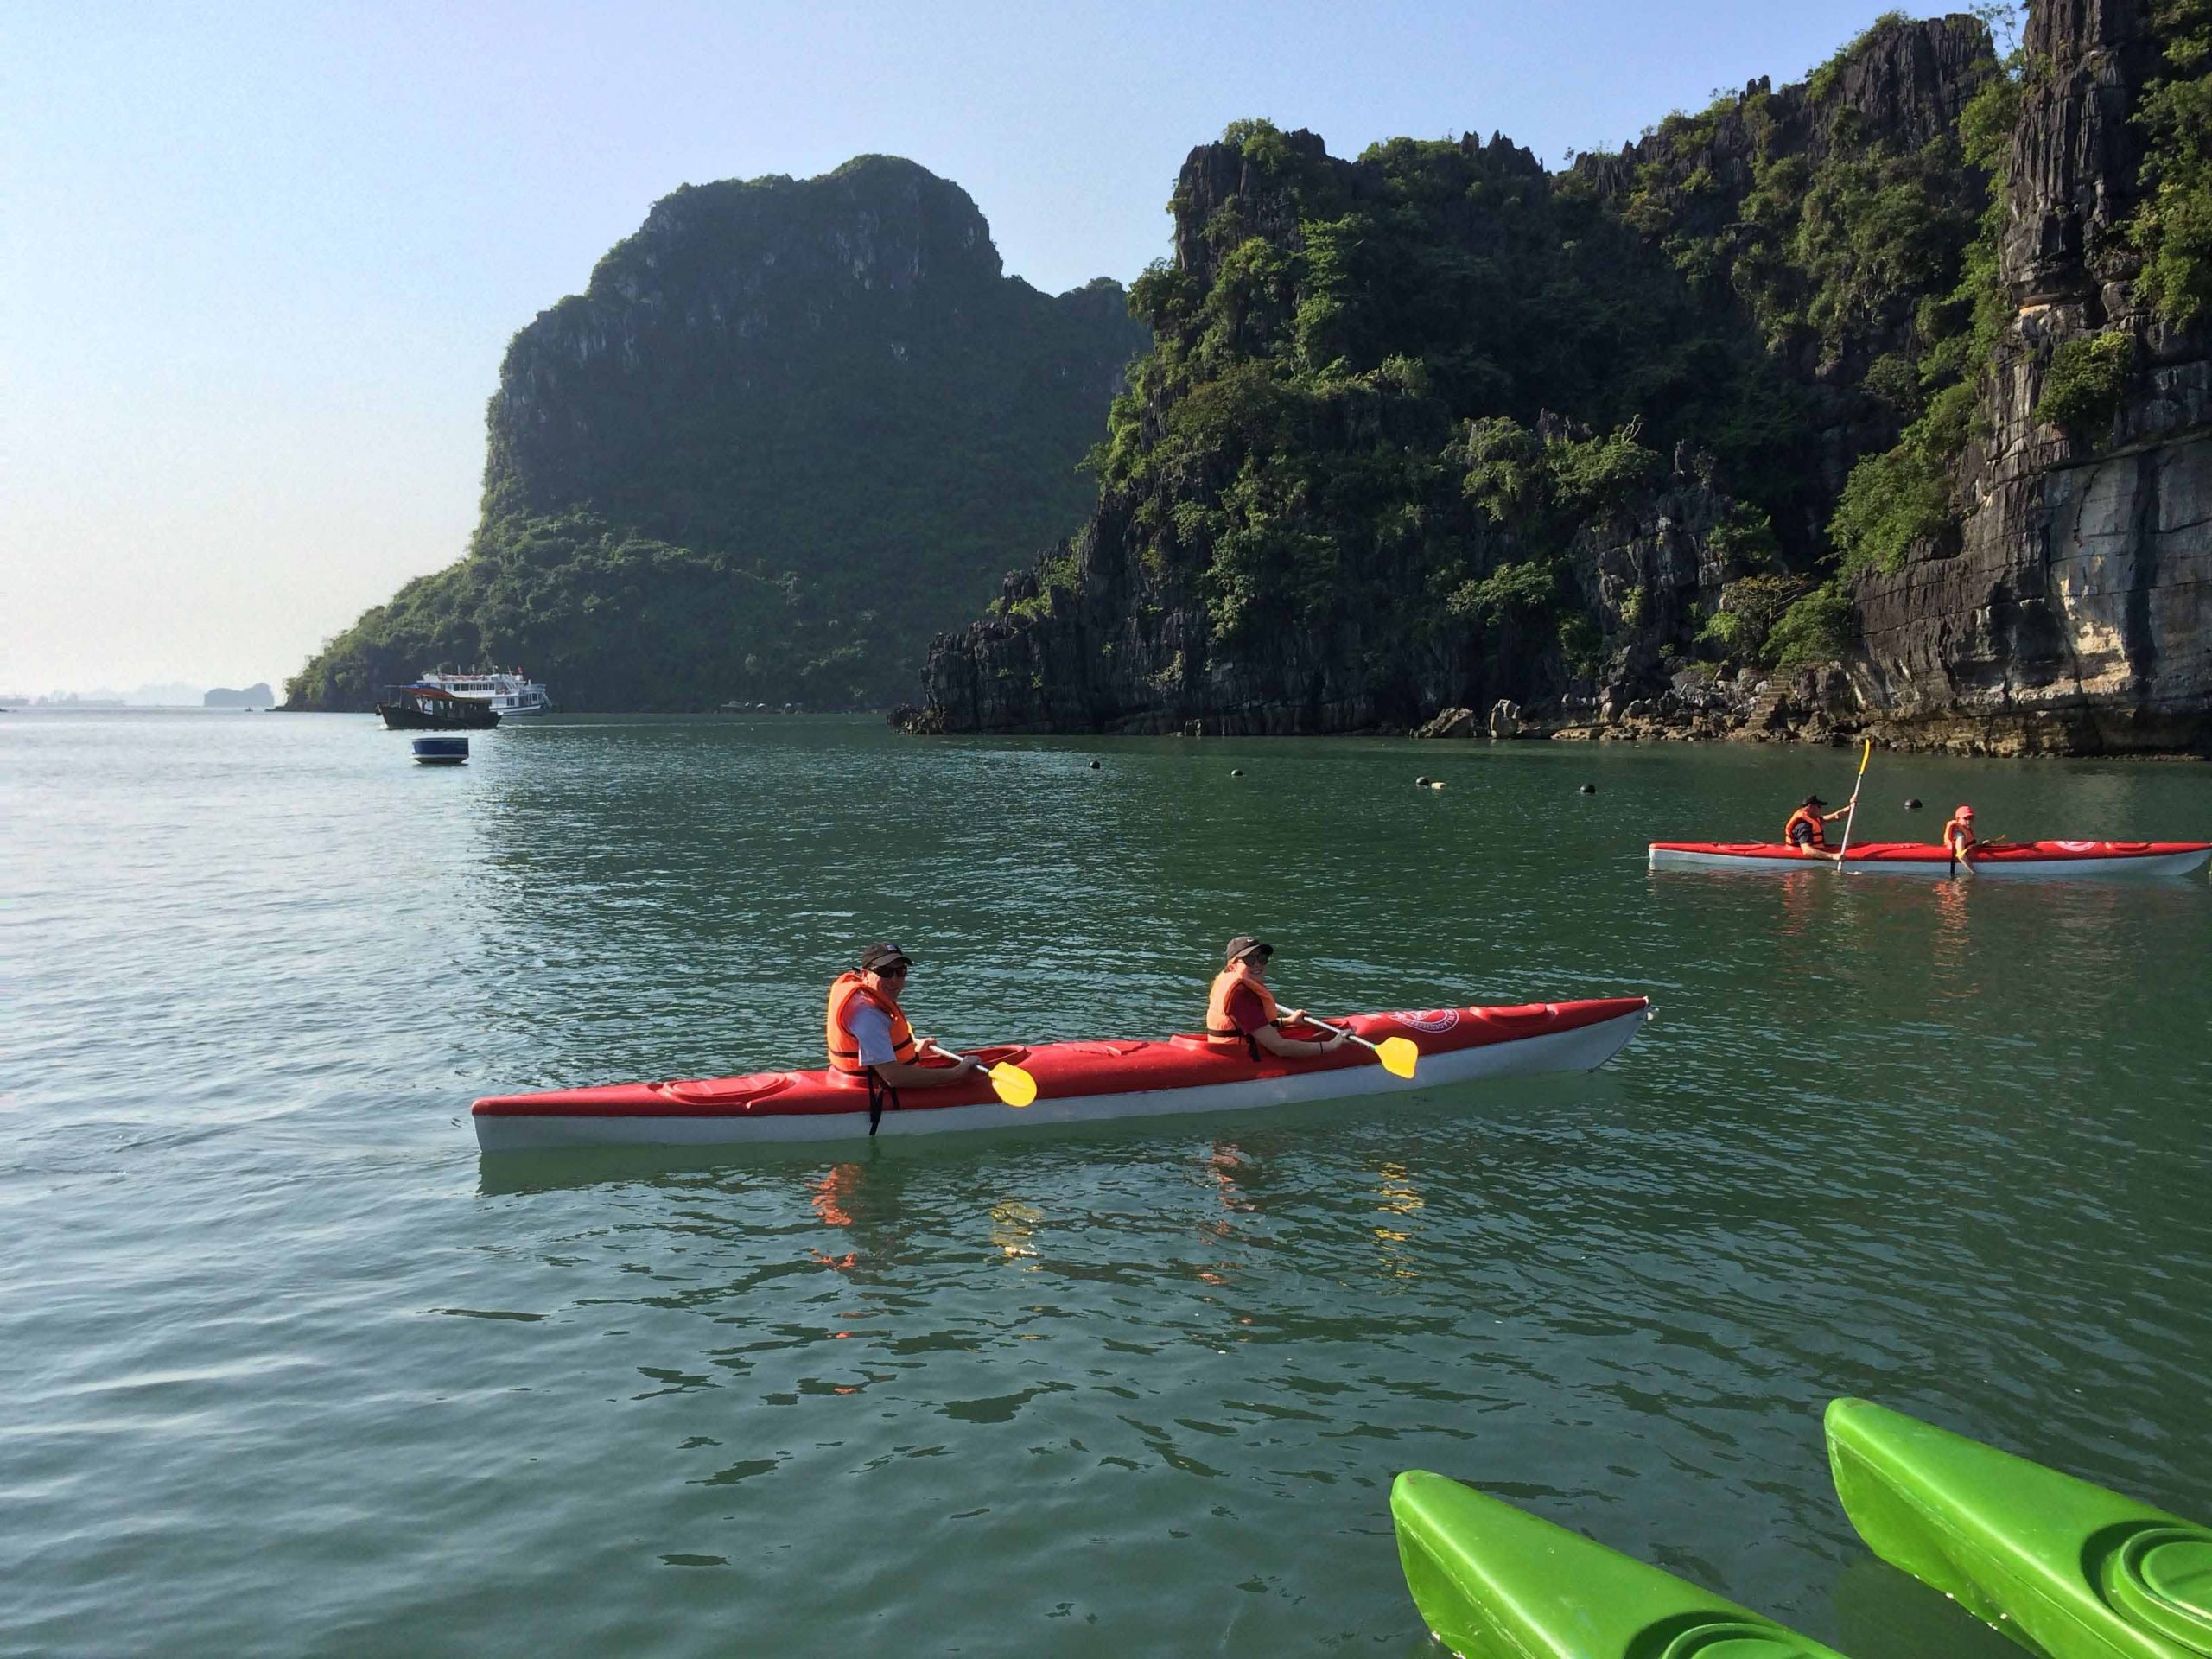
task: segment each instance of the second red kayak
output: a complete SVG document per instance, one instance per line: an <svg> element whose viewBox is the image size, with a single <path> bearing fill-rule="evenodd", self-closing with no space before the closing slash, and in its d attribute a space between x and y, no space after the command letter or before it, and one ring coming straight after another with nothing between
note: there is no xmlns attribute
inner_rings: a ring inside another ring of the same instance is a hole
<svg viewBox="0 0 2212 1659"><path fill-rule="evenodd" d="M1414 1079L1394 1077L1368 1049L1349 1045L1320 1058L1253 1059L1241 1045L1221 1046L1189 1033L1158 1041L1079 1041L976 1050L985 1065L1014 1064L1034 1077L1038 1098L1026 1109L1004 1104L984 1080L903 1093L901 1109L882 1112L879 1132L891 1135L1243 1109L1390 1092L1483 1078L1595 1070L1624 1048L1650 1014L1648 998L1635 996L1493 1007L1475 1007L1352 1016L1340 1023L1372 1043L1403 1037L1420 1051ZM474 1102L472 1116L483 1152L582 1145L741 1143L861 1139L870 1134L868 1093L861 1078L822 1071L793 1071L487 1096Z"/></svg>
<svg viewBox="0 0 2212 1659"><path fill-rule="evenodd" d="M2122 876L2167 876L2190 874L2212 859L2212 842L2055 840L1982 844L1968 854L1970 874L1976 878L2044 880ZM1648 850L1651 869L1728 869L1767 871L1834 867L1833 861L1798 852L1786 844L1758 842L1653 842ZM1941 877L1959 873L1945 847L1933 843L1869 842L1852 845L1843 864L1852 871Z"/></svg>

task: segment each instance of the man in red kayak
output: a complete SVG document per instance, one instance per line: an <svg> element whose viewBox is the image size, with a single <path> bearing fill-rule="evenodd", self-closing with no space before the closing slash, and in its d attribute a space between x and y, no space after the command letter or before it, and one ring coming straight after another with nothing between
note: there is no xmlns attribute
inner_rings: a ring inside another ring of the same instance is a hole
<svg viewBox="0 0 2212 1659"><path fill-rule="evenodd" d="M863 950L858 969L840 974L830 988L826 1021L826 1039L831 1070L870 1077L872 1096L879 1086L893 1090L942 1086L966 1080L986 1069L971 1058L955 1057L958 1063L949 1067L918 1064L922 1051L949 1053L930 1039L917 1039L899 1002L912 961L897 944L878 942Z"/></svg>
<svg viewBox="0 0 2212 1659"><path fill-rule="evenodd" d="M1840 855L1827 849L1825 838L1825 823L1846 816L1847 809L1824 813L1819 810L1827 804L1815 794L1808 795L1786 823L1783 841L1801 855L1838 860Z"/></svg>
<svg viewBox="0 0 2212 1659"><path fill-rule="evenodd" d="M1214 977L1210 990L1205 1026L1207 1038L1217 1046L1242 1045L1255 1062L1263 1052L1281 1058L1308 1058L1327 1053L1347 1039L1344 1033L1332 1027L1323 1040L1308 1040L1286 1036L1281 1027L1306 1020L1302 1008L1282 1013L1265 982L1266 968L1274 947L1253 937L1239 935L1228 941L1225 968Z"/></svg>

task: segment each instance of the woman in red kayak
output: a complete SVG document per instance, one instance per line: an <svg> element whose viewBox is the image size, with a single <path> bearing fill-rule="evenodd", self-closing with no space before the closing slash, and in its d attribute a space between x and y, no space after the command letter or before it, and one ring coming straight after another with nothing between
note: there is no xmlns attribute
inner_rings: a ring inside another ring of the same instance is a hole
<svg viewBox="0 0 2212 1659"><path fill-rule="evenodd" d="M1307 1040L1285 1036L1281 1027L1306 1020L1303 1009L1281 1013L1272 993L1264 983L1267 964L1274 947L1249 936L1236 936L1227 944L1225 968L1211 981L1205 1025L1207 1037L1217 1045L1243 1045L1256 1062L1262 1052L1281 1058L1309 1058L1326 1053L1348 1039L1333 1027L1323 1040Z"/></svg>
<svg viewBox="0 0 2212 1659"><path fill-rule="evenodd" d="M1820 810L1827 804L1816 794L1809 795L1789 819L1784 830L1784 842L1801 855L1840 859L1840 853L1828 851L1825 838L1825 823L1846 816L1847 808L1823 814Z"/></svg>

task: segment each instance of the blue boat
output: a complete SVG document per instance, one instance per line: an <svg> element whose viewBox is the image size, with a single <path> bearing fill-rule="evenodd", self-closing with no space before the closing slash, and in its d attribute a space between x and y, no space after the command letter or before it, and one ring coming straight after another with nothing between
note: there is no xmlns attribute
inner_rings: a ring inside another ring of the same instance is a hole
<svg viewBox="0 0 2212 1659"><path fill-rule="evenodd" d="M419 765L458 766L467 763L469 753L469 740L465 736L424 736L412 739L414 759Z"/></svg>

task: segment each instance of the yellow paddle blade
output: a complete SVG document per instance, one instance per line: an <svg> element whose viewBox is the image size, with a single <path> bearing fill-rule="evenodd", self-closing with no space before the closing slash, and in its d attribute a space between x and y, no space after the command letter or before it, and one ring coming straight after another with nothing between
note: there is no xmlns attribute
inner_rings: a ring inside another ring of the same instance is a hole
<svg viewBox="0 0 2212 1659"><path fill-rule="evenodd" d="M1864 740L1861 764L1858 774L1863 777L1871 759L1872 748L1872 739L1868 738Z"/></svg>
<svg viewBox="0 0 2212 1659"><path fill-rule="evenodd" d="M1410 1039L1394 1036L1383 1039L1377 1046L1378 1058L1386 1071L1401 1078L1411 1080L1414 1076L1420 1050Z"/></svg>
<svg viewBox="0 0 2212 1659"><path fill-rule="evenodd" d="M1037 1084L1033 1076L1022 1068L1009 1063L1000 1063L989 1067L988 1076L993 1088L1001 1102L1011 1107L1025 1108L1032 1104L1038 1096Z"/></svg>

